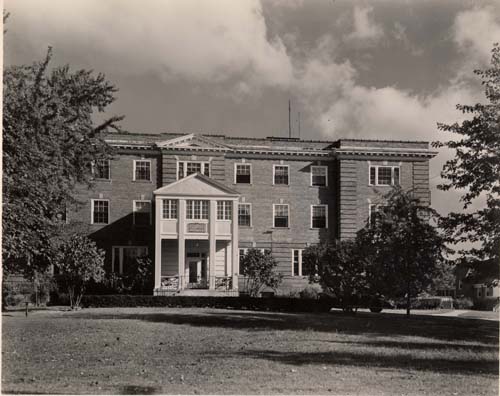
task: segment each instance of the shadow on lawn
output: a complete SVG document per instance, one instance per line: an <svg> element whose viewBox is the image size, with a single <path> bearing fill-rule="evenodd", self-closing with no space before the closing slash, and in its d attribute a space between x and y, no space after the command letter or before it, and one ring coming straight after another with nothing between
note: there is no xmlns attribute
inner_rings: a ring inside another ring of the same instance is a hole
<svg viewBox="0 0 500 396"><path fill-rule="evenodd" d="M129 395L132 394L140 394L145 395L156 394L160 393L160 392L159 388L148 386L129 385L121 388L120 393L121 394Z"/></svg>
<svg viewBox="0 0 500 396"><path fill-rule="evenodd" d="M388 356L366 351L361 351L357 353L340 351L336 352L286 352L270 350L247 350L235 355L249 358L260 359L283 363L297 366L308 365L324 365L364 367L384 369L390 368L425 371L471 375L484 374L494 375L498 376L499 372L498 360L492 359L483 359L479 361L428 358L428 359L396 354Z"/></svg>
<svg viewBox="0 0 500 396"><path fill-rule="evenodd" d="M87 313L83 312L70 316L79 318L97 320L101 319L140 320L161 323L167 323L200 327L215 327L239 329L264 330L272 330L321 331L325 332L356 335L392 337L397 336L416 336L447 341L473 341L477 344L498 345L499 322L449 317L413 316L409 318L401 315L360 313L355 316L347 316L341 313L309 314L233 311L213 311L209 310L193 313L187 309L181 313L177 311L173 311L161 313L137 313L132 314L124 312L109 313L96 311ZM404 343L395 342L393 346L398 347L404 347ZM421 349L427 344L423 343ZM474 349L474 344L469 347Z"/></svg>
<svg viewBox="0 0 500 396"><path fill-rule="evenodd" d="M448 349L461 350L465 352L471 351L476 352L498 352L498 345L487 345L475 343L461 344L457 343L423 342L416 342L403 340L399 341L378 340L374 341L363 341L357 342L353 341L329 340L316 339L318 340L309 339L303 342L309 342L314 341L326 343L341 344L363 345L373 347L399 348L405 350L441 350Z"/></svg>

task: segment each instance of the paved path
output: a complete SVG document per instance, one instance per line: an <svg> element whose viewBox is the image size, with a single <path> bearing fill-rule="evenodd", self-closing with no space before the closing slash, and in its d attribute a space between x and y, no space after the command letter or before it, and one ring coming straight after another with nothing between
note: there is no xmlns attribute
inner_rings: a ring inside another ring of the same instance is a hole
<svg viewBox="0 0 500 396"><path fill-rule="evenodd" d="M468 319L480 319L485 320L500 321L500 313L491 311L460 310L455 310L444 309L440 310L411 310L411 315L426 315L433 316L456 317ZM381 312L385 313L398 314L406 314L406 309L385 309ZM359 311L365 312L369 312L369 309L360 309Z"/></svg>

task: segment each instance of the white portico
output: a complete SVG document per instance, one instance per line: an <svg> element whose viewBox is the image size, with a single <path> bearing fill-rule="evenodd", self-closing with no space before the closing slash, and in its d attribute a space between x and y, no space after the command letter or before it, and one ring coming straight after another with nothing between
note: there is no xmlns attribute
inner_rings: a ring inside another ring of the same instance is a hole
<svg viewBox="0 0 500 396"><path fill-rule="evenodd" d="M200 290L200 293L237 292L239 267L238 242L238 207L239 193L214 180L199 173L196 173L154 191L156 208L155 223L155 295L166 294L191 289Z"/></svg>

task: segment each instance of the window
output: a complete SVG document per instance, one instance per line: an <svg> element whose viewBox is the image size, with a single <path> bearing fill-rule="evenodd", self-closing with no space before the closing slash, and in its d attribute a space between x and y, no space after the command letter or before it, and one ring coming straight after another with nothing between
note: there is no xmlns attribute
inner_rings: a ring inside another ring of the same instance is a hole
<svg viewBox="0 0 500 396"><path fill-rule="evenodd" d="M91 202L91 214L92 212L91 220L91 224L109 224L109 200L92 199Z"/></svg>
<svg viewBox="0 0 500 396"><path fill-rule="evenodd" d="M242 184L250 184L251 182L251 164L235 164L235 183Z"/></svg>
<svg viewBox="0 0 500 396"><path fill-rule="evenodd" d="M289 167L286 165L274 165L273 168L274 180L274 184L277 185L288 185L289 183Z"/></svg>
<svg viewBox="0 0 500 396"><path fill-rule="evenodd" d="M248 248L240 248L239 251L239 258L240 264L246 254L248 250Z"/></svg>
<svg viewBox="0 0 500 396"><path fill-rule="evenodd" d="M202 219L208 219L209 201L205 200L187 200L187 209L186 218L190 220L197 219L197 220Z"/></svg>
<svg viewBox="0 0 500 396"><path fill-rule="evenodd" d="M328 225L327 219L328 209L327 205L312 205L311 208L311 227L314 228L327 228L327 223Z"/></svg>
<svg viewBox="0 0 500 396"><path fill-rule="evenodd" d="M307 267L303 265L303 249L293 249L292 252L292 276L306 276L311 274L311 272Z"/></svg>
<svg viewBox="0 0 500 396"><path fill-rule="evenodd" d="M208 177L210 176L210 166L209 162L204 162L196 161L198 162L188 161L178 161L178 180L179 180L192 174L200 173Z"/></svg>
<svg viewBox="0 0 500 396"><path fill-rule="evenodd" d="M217 201L217 220L231 220L232 216L232 201Z"/></svg>
<svg viewBox="0 0 500 396"><path fill-rule="evenodd" d="M400 168L397 166L370 166L370 185L400 185Z"/></svg>
<svg viewBox="0 0 500 396"><path fill-rule="evenodd" d="M487 287L486 290L486 296L489 297L493 296L493 288L491 287Z"/></svg>
<svg viewBox="0 0 500 396"><path fill-rule="evenodd" d="M384 208L384 205L380 204L370 204L369 207L369 219L368 217L369 224L375 224L375 223L380 216L381 212L383 212Z"/></svg>
<svg viewBox="0 0 500 396"><path fill-rule="evenodd" d="M162 214L163 219L177 219L177 214L178 200L164 199L163 202L163 216Z"/></svg>
<svg viewBox="0 0 500 396"><path fill-rule="evenodd" d="M251 227L251 204L243 203L244 204L239 204L238 209L238 225L240 226L244 226Z"/></svg>
<svg viewBox="0 0 500 396"><path fill-rule="evenodd" d="M279 228L285 228L289 227L289 205L287 204L275 204L274 206L273 204L274 218L274 227Z"/></svg>
<svg viewBox="0 0 500 396"><path fill-rule="evenodd" d="M139 257L143 257L148 255L148 246L113 246L112 253L112 272L117 272L121 274L129 272L134 270L135 266L135 260Z"/></svg>
<svg viewBox="0 0 500 396"><path fill-rule="evenodd" d="M151 201L143 201L133 200L133 224L138 225L151 225Z"/></svg>
<svg viewBox="0 0 500 396"><path fill-rule="evenodd" d="M328 167L326 166L311 166L311 186L327 186L328 184L327 178L328 172Z"/></svg>
<svg viewBox="0 0 500 396"><path fill-rule="evenodd" d="M134 163L134 181L151 181L151 162L148 160L135 160Z"/></svg>
<svg viewBox="0 0 500 396"><path fill-rule="evenodd" d="M102 179L109 180L110 178L110 161L108 160L98 160L95 162L94 171L94 177L97 179Z"/></svg>
<svg viewBox="0 0 500 396"><path fill-rule="evenodd" d="M240 248L239 251L239 261L241 262L243 258L247 253L250 248ZM258 250L263 254L266 254L266 252L270 253L270 250L265 248L252 248Z"/></svg>

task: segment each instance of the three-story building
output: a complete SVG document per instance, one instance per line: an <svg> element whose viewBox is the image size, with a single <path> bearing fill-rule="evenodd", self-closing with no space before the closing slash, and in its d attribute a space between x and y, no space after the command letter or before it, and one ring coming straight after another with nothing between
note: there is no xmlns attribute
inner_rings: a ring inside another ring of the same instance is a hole
<svg viewBox="0 0 500 396"><path fill-rule="evenodd" d="M174 134L121 134L107 134L106 141L116 149L116 155L110 160L95 164L93 187L79 189L77 197L83 204L68 216L69 220L88 224L89 235L106 251L107 270L124 273L137 256L148 255L154 260L155 295L197 289L199 293L214 294L220 292L237 294L240 277L239 260L249 247L269 250L278 263L278 270L285 276L280 291L300 289L307 285L308 273L302 265L302 252L308 245L353 237L357 230L364 226L383 203L383 197L392 186L399 185L430 205L429 174L429 161L434 155L427 142L340 139L336 141L316 141L293 138L241 138L216 135Z"/></svg>

